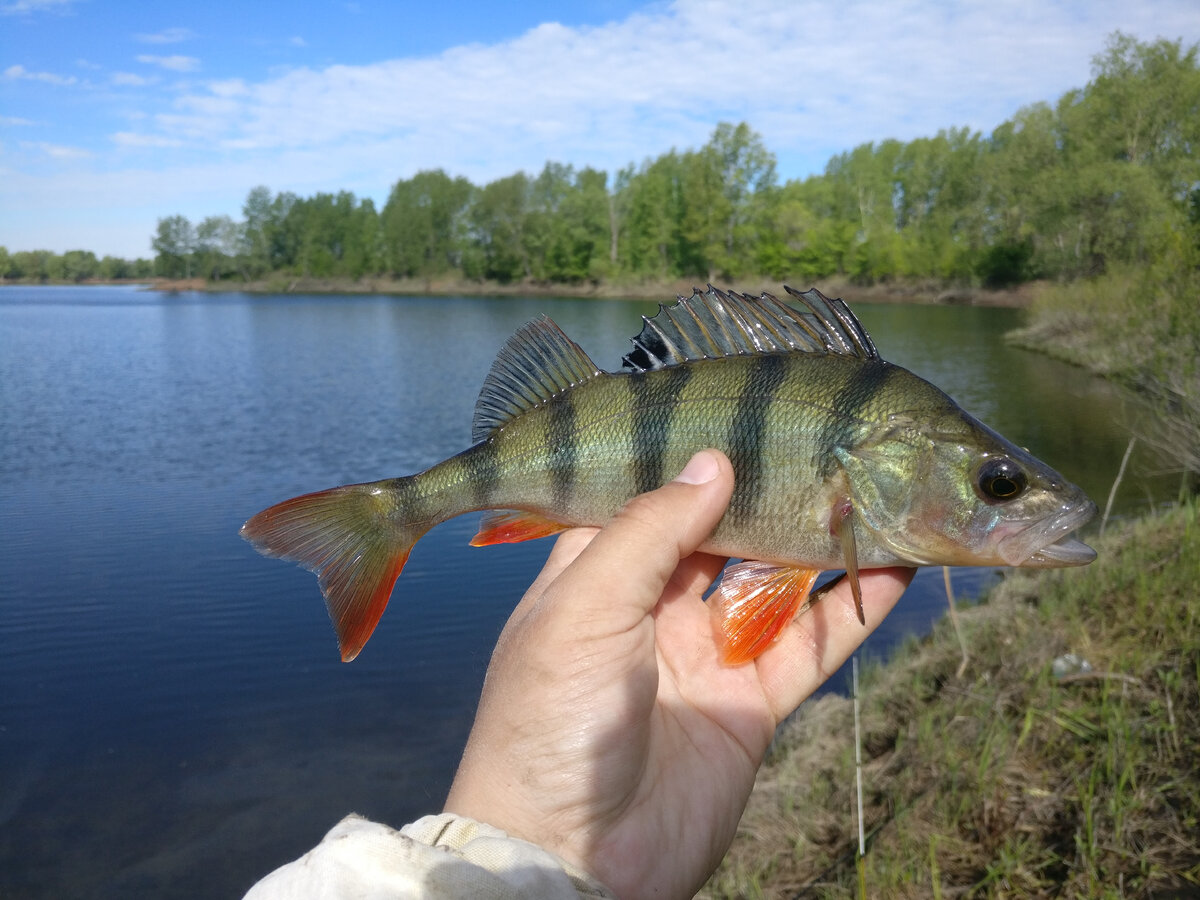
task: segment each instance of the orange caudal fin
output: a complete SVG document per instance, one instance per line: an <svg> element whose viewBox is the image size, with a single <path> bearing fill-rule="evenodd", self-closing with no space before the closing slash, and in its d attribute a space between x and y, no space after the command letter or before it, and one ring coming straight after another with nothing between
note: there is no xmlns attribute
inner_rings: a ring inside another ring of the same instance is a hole
<svg viewBox="0 0 1200 900"><path fill-rule="evenodd" d="M393 587L415 542L431 527L429 522L406 526L393 515L396 505L394 487L386 482L345 486L292 498L260 512L245 523L239 533L265 555L292 560L316 573L336 632L343 661L353 660L368 640L385 609Z"/></svg>
<svg viewBox="0 0 1200 900"><path fill-rule="evenodd" d="M479 531L470 542L470 546L479 547L504 543L515 543L549 536L566 530L569 526L533 513L513 510L498 510L486 513L481 520Z"/></svg>
<svg viewBox="0 0 1200 900"><path fill-rule="evenodd" d="M809 595L819 570L779 566L757 561L747 561L728 567L710 601L723 662L728 665L739 665L753 660L768 648L792 619L806 608Z"/></svg>

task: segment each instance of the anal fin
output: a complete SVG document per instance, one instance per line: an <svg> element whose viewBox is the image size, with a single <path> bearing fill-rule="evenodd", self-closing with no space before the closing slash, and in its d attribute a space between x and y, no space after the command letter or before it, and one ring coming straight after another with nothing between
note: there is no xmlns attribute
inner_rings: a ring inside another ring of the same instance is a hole
<svg viewBox="0 0 1200 900"><path fill-rule="evenodd" d="M541 538L565 531L569 526L537 514L523 511L509 510L496 510L485 513L481 521L479 530L470 542L471 546L478 547L506 543L514 543Z"/></svg>
<svg viewBox="0 0 1200 900"><path fill-rule="evenodd" d="M808 607L808 597L820 571L812 569L780 566L757 561L746 561L727 568L718 587L709 601L724 664L739 665L753 660L767 649L790 622Z"/></svg>

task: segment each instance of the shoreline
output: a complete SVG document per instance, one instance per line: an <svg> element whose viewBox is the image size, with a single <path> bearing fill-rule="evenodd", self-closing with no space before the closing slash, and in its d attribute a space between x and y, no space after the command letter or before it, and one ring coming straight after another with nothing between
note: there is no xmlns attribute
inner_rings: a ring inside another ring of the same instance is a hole
<svg viewBox="0 0 1200 900"><path fill-rule="evenodd" d="M404 278L366 277L359 279L295 277L288 276L241 282L213 282L202 278L158 280L148 284L146 289L164 292L200 291L214 293L231 292L284 294L289 293L344 295L369 294L500 297L521 296L613 300L664 301L705 286L704 279L660 279L572 284L528 280L506 283L450 278ZM802 291L814 286L830 297L851 297L855 302L1026 308L1031 302L1035 286L1032 282L1005 290L944 285L931 282L893 283L860 286L841 279L808 282L755 277L730 280L737 291L781 293L785 282ZM721 289L730 286L730 281L714 281Z"/></svg>
<svg viewBox="0 0 1200 900"><path fill-rule="evenodd" d="M513 296L663 302L691 294L694 288L704 289L705 279L656 279L589 282L574 284L527 280L505 283L448 277L432 278L396 278L372 276L359 279L280 276L248 281L213 281L202 278L168 279L88 279L81 281L0 280L0 288L26 286L140 286L143 290L165 293L195 292L212 293L361 295L507 297ZM714 281L714 286L755 294L764 291L779 295L785 283L801 291L815 287L828 296L846 298L854 302L1019 308L1029 308L1038 283L1025 283L1010 289L994 289L919 281L857 285L840 277L825 280L773 279L762 276Z"/></svg>

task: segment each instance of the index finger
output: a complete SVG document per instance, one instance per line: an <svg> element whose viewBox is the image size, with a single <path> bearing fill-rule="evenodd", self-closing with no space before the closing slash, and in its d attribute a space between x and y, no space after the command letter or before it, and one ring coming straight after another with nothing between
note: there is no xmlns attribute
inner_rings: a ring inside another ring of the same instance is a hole
<svg viewBox="0 0 1200 900"><path fill-rule="evenodd" d="M631 626L653 610L681 560L692 555L714 529L728 505L733 489L733 468L726 455L717 451L705 450L695 454L677 478L654 491L635 497L593 538L564 573L580 587L573 599L581 614L587 615L588 607L603 608L612 622L624 617Z"/></svg>

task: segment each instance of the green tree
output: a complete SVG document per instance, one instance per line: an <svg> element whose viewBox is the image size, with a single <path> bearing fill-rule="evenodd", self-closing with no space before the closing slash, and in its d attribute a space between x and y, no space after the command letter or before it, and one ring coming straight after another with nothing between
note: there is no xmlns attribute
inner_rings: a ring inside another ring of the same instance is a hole
<svg viewBox="0 0 1200 900"><path fill-rule="evenodd" d="M831 215L831 183L820 175L802 181L792 180L772 193L764 209L765 223L757 248L757 268L761 273L782 281L799 278L805 284L846 272L847 261L855 244L856 230L854 224Z"/></svg>
<svg viewBox="0 0 1200 900"><path fill-rule="evenodd" d="M626 211L625 237L619 255L624 270L637 275L664 277L680 274L680 233L682 176L682 159L674 149L652 161L645 161L635 174L630 175L621 193L621 204Z"/></svg>
<svg viewBox="0 0 1200 900"><path fill-rule="evenodd" d="M896 273L907 276L934 276L942 279L964 281L970 279L982 246L986 211L980 177L984 147L981 136L966 129L950 129L928 139L917 139L903 146L894 163L893 202L896 226L901 238L895 261Z"/></svg>
<svg viewBox="0 0 1200 900"><path fill-rule="evenodd" d="M990 246L1012 246L1026 244L1032 248L1035 234L1060 174L1059 128L1055 112L1047 103L1039 103L1022 109L1010 120L1003 123L994 130L987 143L987 151L981 161L981 177L983 182L984 240Z"/></svg>
<svg viewBox="0 0 1200 900"><path fill-rule="evenodd" d="M468 277L493 279L503 283L530 277L532 273L525 241L526 204L529 180L523 172L491 182L480 191L470 209L469 224L470 253L464 265Z"/></svg>
<svg viewBox="0 0 1200 900"><path fill-rule="evenodd" d="M1112 155L1132 165L1150 167L1171 197L1182 198L1195 187L1199 166L1196 149L1200 144L1200 68L1197 64L1197 45L1184 49L1180 41L1158 40L1146 44L1118 31L1109 38L1106 50L1093 58L1093 78L1085 90L1086 119L1103 154Z"/></svg>
<svg viewBox="0 0 1200 900"><path fill-rule="evenodd" d="M527 184L524 206L524 220L521 226L521 238L528 276L541 280L553 276L548 267L548 260L556 243L561 239L561 213L563 205L573 189L574 173L573 167L548 161L538 176Z"/></svg>
<svg viewBox="0 0 1200 900"><path fill-rule="evenodd" d="M736 126L721 122L701 153L715 170L721 196L713 217L720 229L719 239L715 242L709 235L705 253L710 266L731 277L749 272L752 267L757 243L763 236L766 213L776 186L776 160L774 154L767 150L760 135L743 122Z"/></svg>
<svg viewBox="0 0 1200 900"><path fill-rule="evenodd" d="M9 276L14 279L22 279L31 277L30 266L30 253L27 251L15 251L10 255L9 270Z"/></svg>
<svg viewBox="0 0 1200 900"><path fill-rule="evenodd" d="M612 239L613 210L607 188L607 174L588 167L576 173L570 189L563 198L559 207L555 231L547 259L547 276L555 281L575 282L603 277L613 271L610 243Z"/></svg>
<svg viewBox="0 0 1200 900"><path fill-rule="evenodd" d="M268 231L269 237L269 246L268 253L271 271L294 270L301 258L302 230L302 210L293 214L293 210L300 202L300 198L292 192L279 192L271 201L269 215L271 226Z"/></svg>
<svg viewBox="0 0 1200 900"><path fill-rule="evenodd" d="M61 258L61 279L78 283L88 279L96 277L99 271L99 263L94 253L90 251L78 250L65 251Z"/></svg>
<svg viewBox="0 0 1200 900"><path fill-rule="evenodd" d="M41 281L62 281L66 279L66 268L63 257L50 251L34 251L38 261L38 276Z"/></svg>
<svg viewBox="0 0 1200 900"><path fill-rule="evenodd" d="M848 274L857 281L868 282L892 277L899 273L900 242L898 238L895 202L897 189L895 172L903 146L899 141L889 140L878 145L864 144L831 159L824 174L831 182L829 213L837 220L855 225L854 245L846 262Z"/></svg>
<svg viewBox="0 0 1200 900"><path fill-rule="evenodd" d="M211 280L219 280L230 276L237 272L243 243L243 225L235 222L227 215L205 217L195 228L195 247L196 271Z"/></svg>
<svg viewBox="0 0 1200 900"><path fill-rule="evenodd" d="M384 270L384 246L380 218L375 208L374 201L369 198L363 198L351 212L346 227L346 242L342 260L342 272L355 279L371 274L381 274Z"/></svg>
<svg viewBox="0 0 1200 900"><path fill-rule="evenodd" d="M134 277L135 265L132 261L106 254L99 262L99 278L106 280L112 280L125 279Z"/></svg>
<svg viewBox="0 0 1200 900"><path fill-rule="evenodd" d="M611 225L605 173L589 168L576 172L573 167L548 162L538 177L528 184L522 238L530 272L533 278L565 282L578 282L608 270L609 242Z"/></svg>
<svg viewBox="0 0 1200 900"><path fill-rule="evenodd" d="M475 188L463 177L452 178L440 169L420 171L410 179L398 181L393 187L380 216L383 252L393 273L403 277L429 277L443 274L461 266L467 227L466 214Z"/></svg>
<svg viewBox="0 0 1200 900"><path fill-rule="evenodd" d="M278 225L275 208L270 191L266 186L257 186L250 191L242 209L244 220L242 228L243 250L246 274L251 277L257 277L271 270L275 264L274 254L275 230Z"/></svg>
<svg viewBox="0 0 1200 900"><path fill-rule="evenodd" d="M181 214L158 219L157 229L151 245L156 254L156 264L158 273L170 278L191 278L193 270L193 255L196 243L195 232L189 220Z"/></svg>

